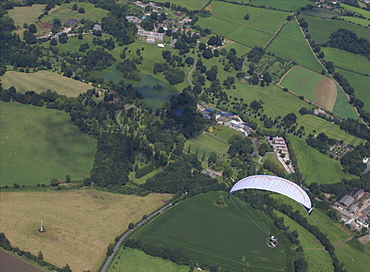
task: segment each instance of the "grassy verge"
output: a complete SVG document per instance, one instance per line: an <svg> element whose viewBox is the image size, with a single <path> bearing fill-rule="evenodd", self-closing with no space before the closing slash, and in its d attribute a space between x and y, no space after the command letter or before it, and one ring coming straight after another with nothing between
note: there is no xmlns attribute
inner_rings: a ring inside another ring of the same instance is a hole
<svg viewBox="0 0 370 272"><path fill-rule="evenodd" d="M68 263L73 271L81 271L86 270L97 271L104 258L108 244L113 242L115 237L123 232L127 227L129 223L139 221L143 215L147 215L162 205L164 201L169 199L170 195L151 194L145 197L118 195L94 190L81 189L73 192L28 192L0 193L0 210L3 219L0 228L0 232L4 232L13 245L30 252L37 256L38 251L42 251L45 260L61 267ZM41 234L37 231L40 226L40 220L43 220L46 232Z"/></svg>
<svg viewBox="0 0 370 272"><path fill-rule="evenodd" d="M78 129L70 120L69 115L65 112L28 105L20 105L12 102L6 103L1 101L1 137L0 141L1 153L1 181L1 185L17 183L21 185L34 185L38 183L48 183L51 179L55 177L59 180L65 180L66 174L70 175L72 180L81 180L88 176L93 163L94 156L96 149L96 140L82 133Z"/></svg>

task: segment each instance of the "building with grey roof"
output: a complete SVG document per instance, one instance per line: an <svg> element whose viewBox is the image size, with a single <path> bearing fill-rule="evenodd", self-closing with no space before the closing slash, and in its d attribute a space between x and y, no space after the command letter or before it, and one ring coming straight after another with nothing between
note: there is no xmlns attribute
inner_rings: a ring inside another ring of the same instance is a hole
<svg viewBox="0 0 370 272"><path fill-rule="evenodd" d="M355 200L352 196L346 195L340 200L339 199L339 203L347 207L349 207Z"/></svg>

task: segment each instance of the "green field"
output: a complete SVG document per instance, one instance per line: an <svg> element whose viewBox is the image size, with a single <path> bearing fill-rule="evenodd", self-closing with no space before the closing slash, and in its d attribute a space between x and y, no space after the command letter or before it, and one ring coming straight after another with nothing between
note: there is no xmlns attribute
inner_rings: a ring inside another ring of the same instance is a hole
<svg viewBox="0 0 370 272"><path fill-rule="evenodd" d="M158 0L155 2L159 2L163 3L166 2L170 2L173 4L185 7L189 10L198 10L202 8L208 1L206 0L173 0L169 1L165 0Z"/></svg>
<svg viewBox="0 0 370 272"><path fill-rule="evenodd" d="M367 112L370 112L370 99L369 92L370 80L370 76L365 76L355 73L341 69L337 68L336 71L343 75L348 80L350 84L355 90L355 94L356 98L357 98L364 102L364 106L363 110Z"/></svg>
<svg viewBox="0 0 370 272"><path fill-rule="evenodd" d="M304 126L306 135L311 134L315 134L317 135L323 132L330 138L336 139L337 141L343 140L344 144L350 145L357 146L362 143L365 143L365 140L361 139L349 134L346 132L340 129L338 125L333 124L319 117L312 115L298 115L297 118L298 127ZM314 133L313 131L317 131Z"/></svg>
<svg viewBox="0 0 370 272"><path fill-rule="evenodd" d="M278 35L267 48L266 51L273 53L277 56L290 61L295 62L304 67L319 73L321 72L323 68L322 66L315 57L309 45L303 35L296 21L294 19L287 23Z"/></svg>
<svg viewBox="0 0 370 272"><path fill-rule="evenodd" d="M35 5L24 7L14 7L13 9L9 9L8 12L9 16L14 20L14 25L17 27L21 28L23 33L23 26L25 23L29 25L30 24L35 23L39 15L43 13L43 9L45 8L45 4L33 4Z"/></svg>
<svg viewBox="0 0 370 272"><path fill-rule="evenodd" d="M208 133L204 133L199 136L193 139L193 140L210 148L211 149L215 150L218 153L224 154L225 153L228 151L230 145L228 143L224 142Z"/></svg>
<svg viewBox="0 0 370 272"><path fill-rule="evenodd" d="M350 22L354 24L359 25L363 27L368 27L368 26L370 23L370 21L367 19L360 18L356 17L344 16L338 16L338 20L339 19Z"/></svg>
<svg viewBox="0 0 370 272"><path fill-rule="evenodd" d="M321 50L325 55L325 61L332 61L336 67L342 68L356 72L357 72L370 75L370 62L365 56L348 52L346 51L335 48L327 47L322 47Z"/></svg>
<svg viewBox="0 0 370 272"><path fill-rule="evenodd" d="M17 92L24 93L27 91L33 91L39 93L49 90L54 91L61 95L65 95L68 97L77 97L81 93L85 93L88 89L92 89L92 86L79 81L73 80L75 79L65 77L59 74L48 71L40 71L33 73L25 73L14 71L7 71L4 75L0 77L3 88L8 88L12 86L16 88Z"/></svg>
<svg viewBox="0 0 370 272"><path fill-rule="evenodd" d="M324 19L316 17L302 15L304 16L300 16L305 19L309 25L308 30L312 40L316 42L317 44L321 44L327 42L331 34L332 33L340 29L346 29L356 33L357 36L367 39L370 37L370 29L355 25L344 21L328 19Z"/></svg>
<svg viewBox="0 0 370 272"><path fill-rule="evenodd" d="M337 93L335 81L322 75L300 67L294 67L284 78L281 84L285 87L297 94L302 96L312 102L327 110L332 111L334 106L336 102Z"/></svg>
<svg viewBox="0 0 370 272"><path fill-rule="evenodd" d="M337 115L343 118L352 118L356 120L359 119L359 118L354 108L351 104L349 104L348 98L344 91L342 90L338 84L337 85L337 98L332 112Z"/></svg>
<svg viewBox="0 0 370 272"><path fill-rule="evenodd" d="M1 185L11 185L15 183L22 185L35 185L38 183L44 183L48 184L53 177L63 181L68 173L72 180L81 180L88 176L93 164L94 156L96 149L96 140L82 133L78 129L70 120L69 115L65 112L28 105L21 105L11 102L9 103L1 102L1 139L0 144L1 154L0 179Z"/></svg>
<svg viewBox="0 0 370 272"><path fill-rule="evenodd" d="M218 126L213 127L213 131L211 133L216 136L224 140L224 141L228 141L233 135L241 135L241 133L237 131L236 130L226 126L220 125L216 125Z"/></svg>
<svg viewBox="0 0 370 272"><path fill-rule="evenodd" d="M234 41L252 48L255 45L263 47L278 29L282 25L289 13L285 12L262 9L251 7L235 5L228 3L214 1L211 3L212 11L212 16L208 18L199 18L198 24L203 28L210 28L215 33L223 36ZM243 19L246 13L250 13L250 19L247 21Z"/></svg>
<svg viewBox="0 0 370 272"><path fill-rule="evenodd" d="M295 254L290 249L291 245L283 235L276 234L279 238L280 243L277 250L273 250L265 245L265 241L266 235L255 224L232 205L222 206L217 206L213 203L221 196L226 200L226 192L209 192L209 193L197 195L178 204L173 207L165 213L140 229L134 234L132 238L139 239L144 242L163 245L165 247L176 248L180 249L193 260L201 264L203 263L208 265L222 267L229 271L240 271L244 268L254 271L292 271L292 263ZM277 233L273 226L273 233Z"/></svg>
<svg viewBox="0 0 370 272"><path fill-rule="evenodd" d="M342 3L339 5L347 10L360 14L366 18L366 19L370 19L370 11L363 9L348 5Z"/></svg>
<svg viewBox="0 0 370 272"><path fill-rule="evenodd" d="M336 248L336 252L338 257L341 262L344 262L344 268L348 271L367 271L369 268L369 255L364 252L362 252L351 245L351 241L348 242L343 244L337 247Z"/></svg>
<svg viewBox="0 0 370 272"><path fill-rule="evenodd" d="M301 173L303 174L303 178L305 179L307 184L311 184L312 182L316 182L320 184L336 183L341 181L343 177L344 178L349 179L354 177L354 175L342 173L342 168L339 161L332 159L306 144L305 140L289 134L288 137L291 142L296 156L298 161L298 165Z"/></svg>
<svg viewBox="0 0 370 272"><path fill-rule="evenodd" d="M307 0L251 0L250 2L251 4L256 6L260 6L264 5L264 6L278 9L283 10L291 11L295 11L301 7L303 7L309 4L311 4L311 2Z"/></svg>
<svg viewBox="0 0 370 272"><path fill-rule="evenodd" d="M189 272L189 266L181 265L177 265L169 260L164 260L160 257L153 257L146 254L142 251L137 249L126 248L120 250L113 260L107 272L119 272L123 271L128 272L142 272L153 271L154 267L156 271L177 272Z"/></svg>
<svg viewBox="0 0 370 272"><path fill-rule="evenodd" d="M340 15L340 13L335 12L331 10L326 9L317 7L313 7L312 9L307 9L301 12L302 15L306 15L310 16L323 18L326 19L330 19L336 16Z"/></svg>

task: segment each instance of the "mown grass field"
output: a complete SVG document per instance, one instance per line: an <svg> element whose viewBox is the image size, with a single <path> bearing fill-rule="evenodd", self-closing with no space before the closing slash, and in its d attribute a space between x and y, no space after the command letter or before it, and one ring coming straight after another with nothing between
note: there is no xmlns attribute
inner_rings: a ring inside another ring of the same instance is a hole
<svg viewBox="0 0 370 272"><path fill-rule="evenodd" d="M370 75L370 61L364 56L357 54L352 53L342 50L336 48L326 47L322 47L321 50L325 55L325 60L328 61L332 61L336 67L347 69L352 71Z"/></svg>
<svg viewBox="0 0 370 272"><path fill-rule="evenodd" d="M0 147L1 151L0 180L1 185L13 185L13 183L17 183L21 185L35 185L38 183L48 183L54 177L63 181L68 173L72 180L81 180L88 176L93 164L94 157L96 150L97 141L83 133L70 121L69 115L65 112L28 105L21 105L11 102L7 103L0 101L1 117L0 121L1 129Z"/></svg>
<svg viewBox="0 0 370 272"><path fill-rule="evenodd" d="M190 145L190 152L193 153L198 154L198 158L200 159L204 156L203 155L205 156L205 160L208 160L210 153L214 151L204 146L197 143L192 140L188 140L185 142L184 151L187 152ZM219 157L221 155L223 155L218 153Z"/></svg>
<svg viewBox="0 0 370 272"><path fill-rule="evenodd" d="M232 136L237 135L241 135L241 133L237 131L236 130L226 126L220 125L216 125L218 126L213 127L213 129L211 133L216 136L224 140L224 141L228 141Z"/></svg>
<svg viewBox="0 0 370 272"><path fill-rule="evenodd" d="M193 140L202 144L214 150L219 153L226 153L229 148L230 145L213 136L212 135L207 133L204 133L199 136L193 139Z"/></svg>
<svg viewBox="0 0 370 272"><path fill-rule="evenodd" d="M348 98L344 91L342 90L338 84L337 85L337 98L333 109L333 113L343 118L354 118L352 119L358 120L359 118L354 108L351 104L349 104Z"/></svg>
<svg viewBox="0 0 370 272"><path fill-rule="evenodd" d="M348 271L367 271L369 267L369 255L364 252L362 252L356 248L351 245L351 241L348 242L343 244L337 247L336 248L336 252L338 257L340 261L344 262L344 268Z"/></svg>
<svg viewBox="0 0 370 272"><path fill-rule="evenodd" d="M370 11L359 8L345 4L342 3L339 5L347 10L349 10L362 15L363 16L367 19L370 19Z"/></svg>
<svg viewBox="0 0 370 272"><path fill-rule="evenodd" d="M357 98L364 102L364 106L363 110L367 112L370 112L370 101L369 90L368 86L370 86L370 76L365 76L345 70L337 68L336 67L336 71L343 75L348 80L350 84L355 90L355 94L356 98Z"/></svg>
<svg viewBox="0 0 370 272"><path fill-rule="evenodd" d="M355 25L344 21L328 19L324 19L316 17L308 16L303 15L302 17L306 20L309 26L308 29L312 39L315 43L320 44L327 42L331 33L340 29L346 29L356 33L357 36L367 39L370 35L370 29Z"/></svg>
<svg viewBox="0 0 370 272"><path fill-rule="evenodd" d="M29 25L30 24L35 23L39 15L41 15L46 5L44 4L35 4L31 6L21 7L14 7L13 9L9 9L8 12L9 16L14 20L14 25L19 28L23 31L23 26L25 23Z"/></svg>
<svg viewBox="0 0 370 272"><path fill-rule="evenodd" d="M254 0L250 1L251 4L256 6L260 6L265 5L263 6L284 10L291 11L295 11L301 7L307 6L307 5L311 3L310 1L306 0Z"/></svg>
<svg viewBox="0 0 370 272"><path fill-rule="evenodd" d="M362 143L365 143L366 141L349 134L346 132L340 129L338 125L333 124L319 117L312 115L298 115L297 118L298 127L304 126L306 135L311 134L315 134L317 135L323 132L330 138L336 139L338 141L343 140L344 144L350 145L357 146Z"/></svg>
<svg viewBox="0 0 370 272"><path fill-rule="evenodd" d="M293 271L292 263L295 254L290 249L291 245L281 233L277 232L273 227L273 231L279 238L279 246L277 250L273 250L265 245L266 235L249 219L238 210L231 204L224 206L217 206L213 203L222 196L226 202L227 196L225 192L210 192L205 194L201 194L188 199L174 206L165 213L140 229L132 237L148 243L160 244L166 247L181 249L186 254L194 261L214 266L219 266L230 271L241 271L243 268L254 271Z"/></svg>
<svg viewBox="0 0 370 272"><path fill-rule="evenodd" d="M297 63L302 66L314 71L320 73L323 68L321 64L317 60L313 54L296 21L293 19L287 23L278 35L266 49L267 52L271 52L280 57Z"/></svg>
<svg viewBox="0 0 370 272"><path fill-rule="evenodd" d="M85 93L88 89L92 89L92 86L89 85L80 81L65 77L59 74L44 70L33 73L25 73L14 71L8 71L0 77L3 88L8 88L12 86L16 88L17 92L24 93L27 91L33 91L39 93L49 90L54 91L61 95L65 95L68 97L77 97L81 93Z"/></svg>
<svg viewBox="0 0 370 272"><path fill-rule="evenodd" d="M356 17L344 16L338 16L338 19L342 19L342 20L350 22L357 25L361 25L360 26L368 28L369 22L369 20L367 19L360 18Z"/></svg>
<svg viewBox="0 0 370 272"><path fill-rule="evenodd" d="M322 8L314 7L311 9L307 9L301 12L302 15L306 15L310 16L323 18L326 19L330 19L336 16L340 15L340 13L335 12L331 10L326 9Z"/></svg>
<svg viewBox="0 0 370 272"><path fill-rule="evenodd" d="M81 189L76 191L62 192L0 192L0 209L2 217L0 228L0 232L4 232L12 245L16 246L37 256L38 252L42 251L45 260L63 268L67 262L73 271L81 271L86 270L97 271L106 255L107 246L114 241L114 238L125 231L129 223L139 221L143 215L147 215L163 205L164 201L169 199L170 195L152 194L145 197L141 197L130 195L120 195L88 189ZM46 232L37 233L42 219Z"/></svg>
<svg viewBox="0 0 370 272"><path fill-rule="evenodd" d="M336 85L333 80L322 75L300 67L294 67L284 78L281 84L285 87L297 94L300 95L327 110L332 111L336 100L337 94Z"/></svg>
<svg viewBox="0 0 370 272"><path fill-rule="evenodd" d="M184 7L185 7L189 10L198 10L202 8L208 1L206 0L172 0L171 3L177 5ZM159 2L164 3L169 1L166 0L159 0L155 2Z"/></svg>
<svg viewBox="0 0 370 272"><path fill-rule="evenodd" d="M292 135L288 135L289 141L290 139L296 156L298 161L298 165L301 172L307 184L311 184L312 182L316 182L320 184L324 184L335 183L339 182L344 178L349 179L354 177L354 175L342 173L342 168L339 161L332 159L306 144L305 140Z"/></svg>
<svg viewBox="0 0 370 272"><path fill-rule="evenodd" d="M142 251L137 249L126 248L124 249L120 249L119 253L115 257L112 262L107 272L119 272L123 271L128 272L142 272L153 271L154 268L156 271L177 272L189 272L189 266L182 265L178 265L169 260L164 260L160 257L153 257L146 254Z"/></svg>

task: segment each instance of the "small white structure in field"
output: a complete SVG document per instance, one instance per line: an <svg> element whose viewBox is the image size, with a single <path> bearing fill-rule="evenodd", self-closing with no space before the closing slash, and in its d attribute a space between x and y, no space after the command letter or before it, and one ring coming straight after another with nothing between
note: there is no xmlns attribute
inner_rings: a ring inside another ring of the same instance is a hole
<svg viewBox="0 0 370 272"><path fill-rule="evenodd" d="M164 48L164 44L158 44L158 47Z"/></svg>
<svg viewBox="0 0 370 272"><path fill-rule="evenodd" d="M40 232L44 232L44 229L43 222L41 219L40 231L39 229Z"/></svg>

